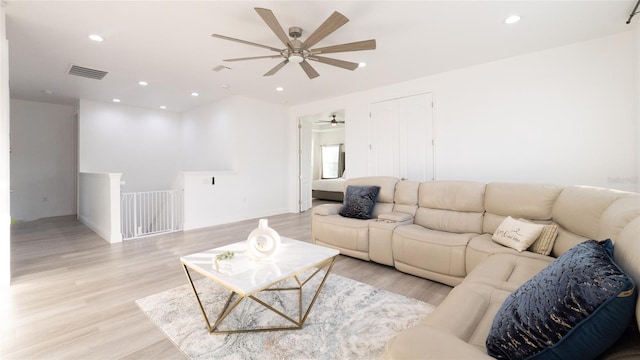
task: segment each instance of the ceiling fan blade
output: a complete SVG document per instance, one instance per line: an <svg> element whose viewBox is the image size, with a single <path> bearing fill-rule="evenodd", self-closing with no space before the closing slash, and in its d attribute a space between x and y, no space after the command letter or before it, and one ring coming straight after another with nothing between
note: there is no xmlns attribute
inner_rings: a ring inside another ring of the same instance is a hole
<svg viewBox="0 0 640 360"><path fill-rule="evenodd" d="M342 52L372 50L376 48L376 42L374 38L369 40L361 41L330 46L321 48L311 49L310 51L315 54L321 54Z"/></svg>
<svg viewBox="0 0 640 360"><path fill-rule="evenodd" d="M255 10L285 46L292 48L290 41L287 35L280 24L271 10L263 8L254 8Z"/></svg>
<svg viewBox="0 0 640 360"><path fill-rule="evenodd" d="M288 58L287 60L286 58L285 60L276 65L276 66L262 76L269 76L273 75L277 72L289 62Z"/></svg>
<svg viewBox="0 0 640 360"><path fill-rule="evenodd" d="M311 56L307 59L317 61L326 64L331 65L350 70L354 70L358 68L359 64L342 60L317 56Z"/></svg>
<svg viewBox="0 0 640 360"><path fill-rule="evenodd" d="M254 46L265 48L274 51L279 52L283 49L279 49L265 45L255 43L230 37L222 35L216 34L212 34L212 37L218 38L222 39L241 43Z"/></svg>
<svg viewBox="0 0 640 360"><path fill-rule="evenodd" d="M315 69L305 60L305 61L300 62L300 65L310 79L312 79L319 76L319 75Z"/></svg>
<svg viewBox="0 0 640 360"><path fill-rule="evenodd" d="M308 49L345 24L350 20L340 13L334 10L334 13L327 18L305 41L303 45L303 49Z"/></svg>
<svg viewBox="0 0 640 360"><path fill-rule="evenodd" d="M239 58L223 59L223 61L231 62L238 61L251 60L256 59L275 58L282 58L282 56L280 55L268 55L270 56L265 56L247 57Z"/></svg>

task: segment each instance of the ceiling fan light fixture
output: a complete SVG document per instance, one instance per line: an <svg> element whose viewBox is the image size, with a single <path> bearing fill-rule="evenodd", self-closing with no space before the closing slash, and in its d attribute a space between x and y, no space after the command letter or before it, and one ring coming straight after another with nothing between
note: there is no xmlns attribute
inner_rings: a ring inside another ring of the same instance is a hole
<svg viewBox="0 0 640 360"><path fill-rule="evenodd" d="M288 60L293 63L300 63L304 61L304 57L300 54L296 53L293 53L288 56Z"/></svg>
<svg viewBox="0 0 640 360"><path fill-rule="evenodd" d="M335 117L332 121L331 119L331 126L333 127L337 126L338 123L337 122L335 119Z"/></svg>

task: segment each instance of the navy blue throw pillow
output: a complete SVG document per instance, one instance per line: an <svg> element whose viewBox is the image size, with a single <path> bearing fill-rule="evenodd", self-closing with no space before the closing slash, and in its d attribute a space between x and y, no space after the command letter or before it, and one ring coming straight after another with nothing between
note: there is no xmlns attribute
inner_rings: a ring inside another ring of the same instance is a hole
<svg viewBox="0 0 640 360"><path fill-rule="evenodd" d="M380 186L357 186L349 185L346 190L343 205L339 212L340 216L359 219L370 219L380 190Z"/></svg>
<svg viewBox="0 0 640 360"><path fill-rule="evenodd" d="M637 296L633 280L621 270L613 260L613 246L611 240L600 242L589 240L571 248L511 294L502 305L493 321L486 343L488 354L498 359L594 359L614 343L623 333L633 316Z"/></svg>

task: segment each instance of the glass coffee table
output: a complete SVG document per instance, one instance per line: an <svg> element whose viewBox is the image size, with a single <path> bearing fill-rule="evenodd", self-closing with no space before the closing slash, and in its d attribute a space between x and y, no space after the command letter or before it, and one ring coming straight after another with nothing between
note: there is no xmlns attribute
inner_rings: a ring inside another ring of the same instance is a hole
<svg viewBox="0 0 640 360"><path fill-rule="evenodd" d="M236 243L194 254L181 257L180 259L210 333L223 334L245 332L286 330L301 329L305 322L332 269L339 251L334 249L283 237L279 250L270 260L250 260L246 252L246 241ZM261 327L218 330L220 324L245 299L252 300L290 322L291 326ZM198 273L230 291L230 294L217 319L212 325L210 322L191 275L190 270ZM257 297L258 294L267 291L298 291L298 315L296 319ZM303 310L303 287L316 276L323 277L307 308ZM223 272L216 270L215 257L228 251L234 252L234 257L229 260L222 260L218 263L226 262ZM293 279L295 285L281 286Z"/></svg>

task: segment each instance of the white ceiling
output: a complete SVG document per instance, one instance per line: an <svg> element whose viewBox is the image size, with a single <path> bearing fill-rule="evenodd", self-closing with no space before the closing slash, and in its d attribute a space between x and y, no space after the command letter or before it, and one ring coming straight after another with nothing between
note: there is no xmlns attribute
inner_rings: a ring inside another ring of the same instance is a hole
<svg viewBox="0 0 640 360"><path fill-rule="evenodd" d="M624 24L637 0L578 1L574 0L530 1L204 1L41 1L6 0L7 28L10 58L10 87L12 98L72 104L79 98L106 101L119 98L123 104L153 108L165 105L168 111L184 111L233 95L243 95L281 104L297 104L354 92L530 52L630 30L633 25ZM273 55L269 50L214 38L210 34L217 33L279 48L282 44L252 8L263 7L272 10L286 32L291 25L303 27L303 40L336 9L351 20L315 46L320 47L375 38L377 42L377 50L334 54L326 56L356 62L365 61L369 66L352 71L312 62L320 77L310 80L298 65L290 63L272 77L261 76L278 63L278 58L226 63L221 59L250 56ZM66 74L71 64L109 71L103 80L88 79ZM502 23L509 14L519 14L523 20L513 26ZM99 43L88 40L88 34L101 34L106 41ZM212 71L213 66L228 65L232 70ZM149 82L145 88L137 84L141 79ZM274 91L277 86L285 87L283 92ZM201 95L197 97L189 95L195 91ZM227 83L230 89L220 88Z"/></svg>

